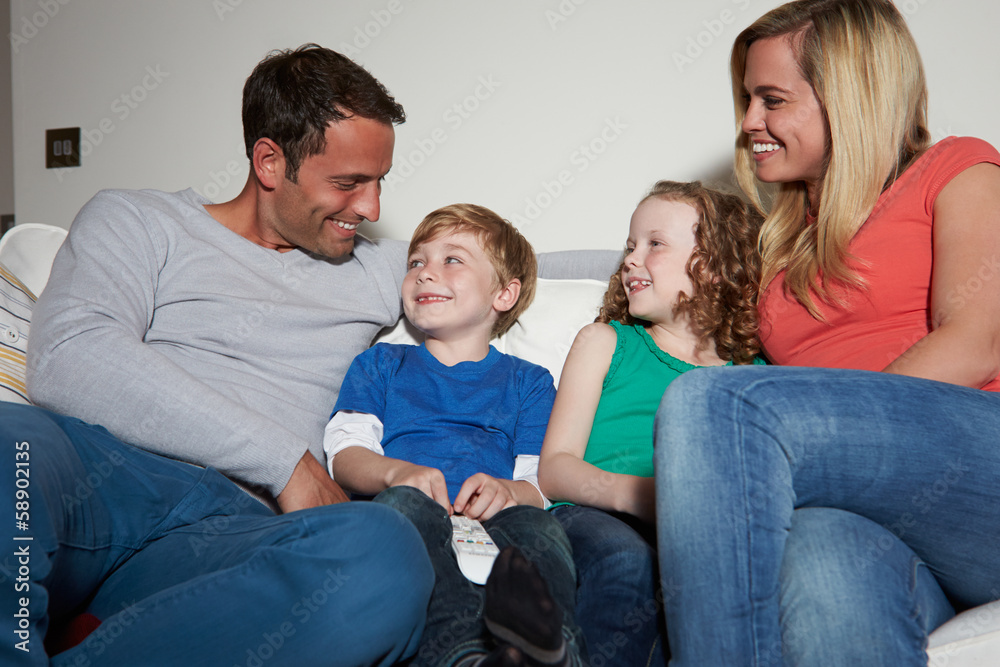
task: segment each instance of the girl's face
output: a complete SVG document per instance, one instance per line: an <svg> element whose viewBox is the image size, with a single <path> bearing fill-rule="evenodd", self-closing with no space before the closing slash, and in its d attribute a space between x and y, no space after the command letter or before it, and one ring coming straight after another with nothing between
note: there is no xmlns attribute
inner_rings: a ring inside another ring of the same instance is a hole
<svg viewBox="0 0 1000 667"><path fill-rule="evenodd" d="M655 323L668 323L674 321L673 310L680 292L690 296L693 292L693 285L686 271L686 265L695 247L694 231L700 219L699 211L687 203L652 197L641 203L632 215L621 277L629 303L629 312L634 317Z"/></svg>
<svg viewBox="0 0 1000 667"><path fill-rule="evenodd" d="M804 181L810 193L810 201L815 205L814 193L823 175L828 133L824 112L810 83L801 76L789 35L757 40L748 48L744 84L745 94L748 100L748 109L742 123L742 131L749 135L752 156L756 164L756 177L765 182L783 182Z"/></svg>

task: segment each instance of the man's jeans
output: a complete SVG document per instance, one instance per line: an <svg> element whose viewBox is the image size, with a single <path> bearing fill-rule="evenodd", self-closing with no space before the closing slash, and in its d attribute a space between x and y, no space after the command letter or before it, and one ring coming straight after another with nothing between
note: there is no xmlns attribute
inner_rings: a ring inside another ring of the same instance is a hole
<svg viewBox="0 0 1000 667"><path fill-rule="evenodd" d="M0 665L328 665L389 664L416 651L433 577L420 536L399 513L368 503L348 503L277 516L216 471L165 459L122 443L101 428L30 406L0 403L0 435L4 459L0 495L5 511L0 530L0 636ZM49 659L42 647L48 630L85 611L102 622L80 645Z"/></svg>
<svg viewBox="0 0 1000 667"><path fill-rule="evenodd" d="M461 573L451 545L451 522L444 508L420 491L412 487L401 486L387 488L372 501L390 506L411 520L424 539L436 577L427 616L427 625L416 657L410 662L411 667L436 667L454 664L465 656L492 651L495 646L482 618L485 587L472 583ZM519 505L503 510L482 523L499 549L514 545L535 565L546 582L552 597L563 611L563 634L574 665L587 664L581 632L574 619L576 577L569 542L558 522L547 512L535 507Z"/></svg>
<svg viewBox="0 0 1000 667"><path fill-rule="evenodd" d="M584 634L592 667L661 667L666 664L667 656L656 552L651 543L653 530L624 515L614 515L593 507L565 505L550 510L565 530L572 546L578 581L576 616Z"/></svg>
<svg viewBox="0 0 1000 667"><path fill-rule="evenodd" d="M959 606L981 605L1000 596L1000 395L931 381L874 372L800 368L744 367L691 371L674 381L665 394L656 418L657 517L661 574L677 586L664 604L674 665L781 665L783 656L787 665L926 665L925 636L953 613L942 591Z"/></svg>

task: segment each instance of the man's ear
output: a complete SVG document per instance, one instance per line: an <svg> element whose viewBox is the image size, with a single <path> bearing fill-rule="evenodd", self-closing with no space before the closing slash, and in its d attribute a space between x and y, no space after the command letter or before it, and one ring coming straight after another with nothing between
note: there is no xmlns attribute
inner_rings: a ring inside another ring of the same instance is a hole
<svg viewBox="0 0 1000 667"><path fill-rule="evenodd" d="M285 171L285 160L282 149L273 141L267 138L261 138L255 143L252 154L253 158L252 165L258 181L267 189L274 189L284 177Z"/></svg>
<svg viewBox="0 0 1000 667"><path fill-rule="evenodd" d="M498 312L505 312L514 307L519 297L521 286L521 281L515 277L508 284L498 291L494 298L493 305L494 310Z"/></svg>

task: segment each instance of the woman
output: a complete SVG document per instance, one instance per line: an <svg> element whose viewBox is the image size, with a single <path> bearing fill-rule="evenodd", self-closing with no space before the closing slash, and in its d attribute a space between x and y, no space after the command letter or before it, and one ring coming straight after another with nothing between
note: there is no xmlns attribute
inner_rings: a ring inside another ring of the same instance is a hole
<svg viewBox="0 0 1000 667"><path fill-rule="evenodd" d="M736 171L745 192L761 206L757 181L776 185L761 235L763 277L760 304L763 350L778 365L815 367L711 369L689 372L670 385L656 417L657 518L668 634L676 665L926 665L925 636L962 606L980 605L1000 595L1000 418L1000 154L984 141L950 138L930 147L926 121L926 88L919 55L901 16L888 0L805 0L778 7L737 37L731 64L738 124Z"/></svg>

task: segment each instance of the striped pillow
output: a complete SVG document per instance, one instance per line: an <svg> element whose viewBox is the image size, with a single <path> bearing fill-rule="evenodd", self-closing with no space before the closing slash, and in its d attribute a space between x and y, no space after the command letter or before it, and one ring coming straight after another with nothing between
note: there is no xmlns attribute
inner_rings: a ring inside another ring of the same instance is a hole
<svg viewBox="0 0 1000 667"><path fill-rule="evenodd" d="M12 273L0 264L0 400L19 403L28 403L25 381L26 351L31 312L36 298Z"/></svg>

